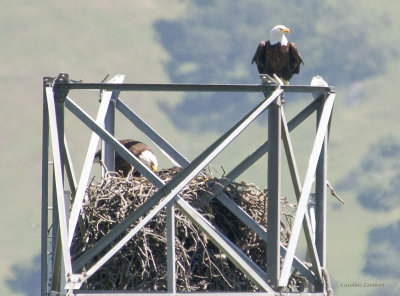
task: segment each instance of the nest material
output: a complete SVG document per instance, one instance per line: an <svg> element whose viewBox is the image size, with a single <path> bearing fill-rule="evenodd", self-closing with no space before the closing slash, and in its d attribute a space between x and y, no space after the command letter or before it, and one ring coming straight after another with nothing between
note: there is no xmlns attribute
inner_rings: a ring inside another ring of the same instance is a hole
<svg viewBox="0 0 400 296"><path fill-rule="evenodd" d="M111 290L162 291L167 289L166 238L166 213L164 209L144 227L113 257L84 284L86 289ZM227 258L179 209L175 208L175 216L176 282L177 291L183 292L198 291L226 291L235 290L258 291L258 287L246 278L244 274L231 263ZM157 190L146 178L129 175L125 179L114 173L110 173L99 183L93 180L88 189L82 213L84 231L77 232L71 249L74 260L97 242L115 226L153 195ZM197 175L179 194L223 233L265 271L266 244L214 198L210 203L206 203L218 179L207 180L203 175ZM267 217L266 212L267 190L262 190L252 184L242 183L231 183L224 192L256 221L266 228ZM286 246L289 239L289 231L293 217L294 207L283 197L281 203L282 220L281 227L281 242ZM290 279L289 291L301 291L304 284L304 278L294 271ZM167 182L181 170L178 168L159 171L159 177ZM95 257L89 266L100 257Z"/></svg>

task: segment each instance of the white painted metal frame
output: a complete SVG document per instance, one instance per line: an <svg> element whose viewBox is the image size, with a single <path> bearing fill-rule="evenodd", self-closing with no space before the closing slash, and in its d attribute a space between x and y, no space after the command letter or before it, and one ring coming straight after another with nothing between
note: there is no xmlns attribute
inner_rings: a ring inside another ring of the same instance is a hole
<svg viewBox="0 0 400 296"><path fill-rule="evenodd" d="M60 254L52 254L53 260L58 256L62 257L62 267L66 280L59 279L60 291L66 289L78 293L82 283L90 277L114 255L145 225L163 208L167 207L167 216L168 242L167 246L168 290L164 295L175 294L174 210L176 206L213 241L243 273L269 295L275 295L274 289L267 283L267 278L271 283L271 278L220 232L185 201L179 197L179 192L216 156L256 118L265 110L273 105L276 111L270 114L272 125L278 124L282 129L272 128L268 134L275 136L260 147L230 172L209 199L216 198L244 223L265 241L279 235L279 226L274 230L267 231L257 223L224 194L223 189L269 150L270 162L279 157L279 143L282 138L298 202L298 207L287 250L277 240L275 249L268 254L269 258L275 258L274 286L286 287L293 267L302 273L317 289L322 289L321 260L325 255L325 221L326 201L320 201L323 220L320 229L321 243L317 246L312 237L311 223L306 208L317 166L323 174L317 177L319 184L326 184L326 139L335 95L331 91L329 87L260 85L206 85L122 84L124 76L119 74L105 84L91 84L71 83L66 74L60 74L56 80L44 79L42 187L43 188L42 217L42 295L47 295L48 291L47 240L48 217L47 213L48 195L48 175L47 170L49 137L50 135L54 166L54 184L58 216L54 216L57 220L61 245ZM183 156L130 109L119 97L120 90L181 91L223 91L264 92L265 99L234 126L191 162ZM114 228L93 247L75 261L71 261L69 249L80 218L80 213L94 157L100 137L104 142L105 163L113 163L111 155L116 151L160 189L140 207ZM113 137L115 108L117 109L135 125L176 165L180 165L183 169L179 174L166 184L143 164ZM62 109L63 105L93 131L79 181L76 183L75 174L63 129L57 114L55 103ZM318 109L318 129L304 183L301 185L289 133L314 111ZM314 93L318 91L325 95L314 101L288 123L279 99L284 90ZM90 89L102 89L102 100L95 121L70 98L66 95L70 89ZM304 230L313 265L311 269L295 256L295 252L301 226ZM128 227L137 222L140 217L142 220L97 261L91 266L86 266L91 259L115 241ZM65 204L63 167L65 167L73 199L72 211L68 214ZM280 173L270 181L277 187L280 183ZM273 227L279 225L279 214L271 221ZM284 258L284 264L280 273L280 252ZM280 165L278 161L270 170L279 170ZM79 272L84 265L88 268L85 273ZM322 291L311 295L324 295ZM275 194L279 199L279 188ZM324 258L322 268L327 264ZM325 198L322 188L321 197ZM53 247L53 251L57 253L57 248Z"/></svg>
<svg viewBox="0 0 400 296"><path fill-rule="evenodd" d="M324 105L317 132L313 148L310 157L305 179L301 190L294 222L293 225L287 251L285 258L279 283L280 286L286 286L290 276L290 271L292 267L292 263L298 240L301 226L303 223L312 186L314 179L319 158L328 130L328 125L331 117L335 95L333 92L327 99ZM311 232L311 226L306 228ZM326 185L326 179L324 183Z"/></svg>

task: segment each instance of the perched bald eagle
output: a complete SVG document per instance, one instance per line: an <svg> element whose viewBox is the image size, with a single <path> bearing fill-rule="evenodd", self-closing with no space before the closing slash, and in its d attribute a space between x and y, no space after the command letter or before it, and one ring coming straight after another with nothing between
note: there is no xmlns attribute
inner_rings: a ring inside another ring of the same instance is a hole
<svg viewBox="0 0 400 296"><path fill-rule="evenodd" d="M276 25L270 32L270 40L260 42L253 58L252 63L256 63L258 70L260 74L267 74L272 77L274 73L287 85L294 74L299 74L300 70L300 64L304 63L294 43L287 40L285 33L290 33L290 30L286 27L282 25Z"/></svg>
<svg viewBox="0 0 400 296"><path fill-rule="evenodd" d="M150 147L145 144L141 142L130 139L124 139L118 141L123 145L132 153L137 157L147 166L155 172L157 172L158 162L156 157ZM140 176L140 173L136 170L126 161L117 153L115 155L115 172L122 172L123 176L127 176L131 169L134 169L133 174L136 176ZM101 149L95 154L95 159L101 159Z"/></svg>

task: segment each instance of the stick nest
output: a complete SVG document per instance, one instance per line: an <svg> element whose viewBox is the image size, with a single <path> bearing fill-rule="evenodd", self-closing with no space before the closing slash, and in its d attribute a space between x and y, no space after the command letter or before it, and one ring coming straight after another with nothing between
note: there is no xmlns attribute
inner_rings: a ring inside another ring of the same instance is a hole
<svg viewBox="0 0 400 296"><path fill-rule="evenodd" d="M134 236L126 245L92 276L85 282L83 288L93 290L116 290L163 291L167 290L167 263L166 248L167 238L166 213L165 208ZM180 292L203 291L259 291L258 287L247 278L179 209L175 207L176 290ZM87 190L82 212L82 219L70 250L74 260L94 245L117 224L122 221L156 192L157 188L143 177L135 177L130 174L126 178L114 173L108 173L100 184L94 178ZM215 198L211 202L207 202L220 179L205 179L204 174L196 177L178 194L216 227L248 256L265 271L266 267L266 244L253 232L241 222ZM256 186L242 181L241 183L232 183L223 191L249 215L266 229L267 217L267 190L261 190ZM281 242L287 246L295 206L289 203L286 198L281 198ZM290 280L289 291L302 291L306 280L294 270ZM173 178L181 168L172 168L158 172L159 177L166 182ZM110 249L114 244L110 246L86 265L88 268ZM140 221L136 221L127 231L133 228Z"/></svg>

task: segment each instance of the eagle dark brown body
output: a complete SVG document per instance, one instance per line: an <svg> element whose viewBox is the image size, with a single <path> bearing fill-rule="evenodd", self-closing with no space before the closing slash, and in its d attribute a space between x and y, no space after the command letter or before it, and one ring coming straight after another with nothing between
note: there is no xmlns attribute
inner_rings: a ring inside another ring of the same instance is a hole
<svg viewBox="0 0 400 296"><path fill-rule="evenodd" d="M272 77L275 73L286 85L294 74L299 74L300 70L300 64L303 64L303 61L294 43L290 42L286 45L281 45L280 42L273 45L270 44L270 41L264 41L260 42L256 51L253 58L252 63L256 63L258 70L259 74L267 74Z"/></svg>
<svg viewBox="0 0 400 296"><path fill-rule="evenodd" d="M148 151L154 154L152 150L145 144L141 142L135 140L129 139L118 140L123 145L132 153L137 157L140 158L140 156L143 152ZM115 171L118 172L122 172L123 176L127 176L129 172L132 168L132 166L126 161L117 153L115 155ZM101 151L98 151L95 156L95 158L101 158ZM135 170L133 173L136 176L140 176L139 172ZM154 170L151 166L150 168Z"/></svg>

